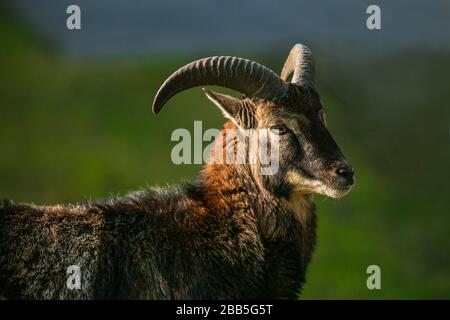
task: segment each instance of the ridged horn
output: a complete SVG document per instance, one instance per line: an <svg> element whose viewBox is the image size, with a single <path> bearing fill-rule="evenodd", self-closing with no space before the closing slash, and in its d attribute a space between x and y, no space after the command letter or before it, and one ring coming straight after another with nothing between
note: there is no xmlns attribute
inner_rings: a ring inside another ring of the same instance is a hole
<svg viewBox="0 0 450 320"><path fill-rule="evenodd" d="M289 84L284 81L276 74L271 70L264 66L253 61L236 57L226 56L215 56L197 60L182 67L173 73L162 85L159 89L153 101L152 109L154 113L158 113L169 99L181 91L197 86L214 85L229 88L240 92L249 97L255 98L275 100L283 97L287 95L289 90Z"/></svg>
<svg viewBox="0 0 450 320"><path fill-rule="evenodd" d="M281 73L281 80L282 78L285 82L292 72L294 73L292 77L291 83L299 84L306 87L313 88L315 87L314 74L314 63L311 50L307 47L301 44L296 44L291 50L287 58Z"/></svg>

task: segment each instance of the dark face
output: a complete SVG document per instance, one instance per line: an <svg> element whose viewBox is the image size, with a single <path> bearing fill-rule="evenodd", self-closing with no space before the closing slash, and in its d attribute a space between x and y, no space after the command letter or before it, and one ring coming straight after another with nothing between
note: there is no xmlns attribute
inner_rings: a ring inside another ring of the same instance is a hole
<svg viewBox="0 0 450 320"><path fill-rule="evenodd" d="M317 93L312 90L294 86L296 92L290 101L279 103L262 103L256 106L256 117L259 128L271 128L273 132L279 136L279 172L272 176L264 177L266 185L282 193L300 192L321 194L335 198L341 197L348 193L354 184L354 173L352 168L341 152L326 126L324 111Z"/></svg>

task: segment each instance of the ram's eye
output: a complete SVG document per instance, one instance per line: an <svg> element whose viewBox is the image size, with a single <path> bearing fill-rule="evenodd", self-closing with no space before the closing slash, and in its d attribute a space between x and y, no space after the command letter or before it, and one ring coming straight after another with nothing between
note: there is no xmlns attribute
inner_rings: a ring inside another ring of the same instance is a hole
<svg viewBox="0 0 450 320"><path fill-rule="evenodd" d="M277 124L270 127L270 130L280 135L286 134L290 131L289 130L284 124Z"/></svg>
<svg viewBox="0 0 450 320"><path fill-rule="evenodd" d="M322 108L319 112L319 117L325 126L327 126L326 118L326 114L324 110Z"/></svg>

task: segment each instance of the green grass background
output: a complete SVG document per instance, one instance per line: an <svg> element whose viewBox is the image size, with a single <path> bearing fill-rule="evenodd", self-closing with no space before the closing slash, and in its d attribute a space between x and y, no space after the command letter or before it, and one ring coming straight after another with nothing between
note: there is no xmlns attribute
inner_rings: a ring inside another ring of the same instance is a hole
<svg viewBox="0 0 450 320"><path fill-rule="evenodd" d="M357 185L349 196L339 201L317 197L319 223L318 232L318 245L308 272L308 279L302 298L311 299L450 298L449 176L449 85L450 57L448 53L414 50L393 53L382 57L347 57L337 64L324 58L333 54L319 48L317 57L319 90L327 111L329 127L344 152L357 171ZM205 128L219 128L223 122L222 116L199 90L193 89L176 96L159 116L151 115L150 106L154 95L165 78L178 67L189 61L193 57L99 58L69 58L58 52L49 42L35 34L28 26L13 17L1 14L0 24L0 197L40 204L73 202L119 194L147 185L169 184L194 179L201 166L196 165L175 166L170 159L170 152L175 143L169 140L174 128L188 128L192 133L194 120L202 120ZM368 290L366 286L366 267L373 264L380 265L382 274L382 290ZM278 71L285 57L261 57L257 59ZM255 58L257 54L245 56Z"/></svg>

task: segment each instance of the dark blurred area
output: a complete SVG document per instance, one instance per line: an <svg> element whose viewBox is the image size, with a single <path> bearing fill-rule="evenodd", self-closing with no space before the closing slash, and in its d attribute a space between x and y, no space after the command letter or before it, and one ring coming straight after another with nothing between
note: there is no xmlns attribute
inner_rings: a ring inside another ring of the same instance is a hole
<svg viewBox="0 0 450 320"><path fill-rule="evenodd" d="M159 116L151 115L150 104L159 86L177 68L197 58L218 54L240 56L260 62L279 72L292 45L299 42L312 48L316 62L318 90L327 111L328 126L341 148L356 169L357 185L349 196L338 201L317 197L319 224L319 240L302 298L321 299L371 299L450 298L449 180L450 138L450 41L450 3L446 1L380 1L382 30L370 31L366 27L368 1L227 1L85 1L0 1L0 198L40 204L78 201L108 196L155 184L166 185L194 179L200 165L173 165L169 153L176 143L169 140L175 128L186 128L193 132L193 120L202 120L204 129L222 127L223 117L198 89L189 90L172 99ZM80 5L82 30L71 31L66 28L66 9L69 4ZM382 274L382 290L367 290L366 267L379 264Z"/></svg>

